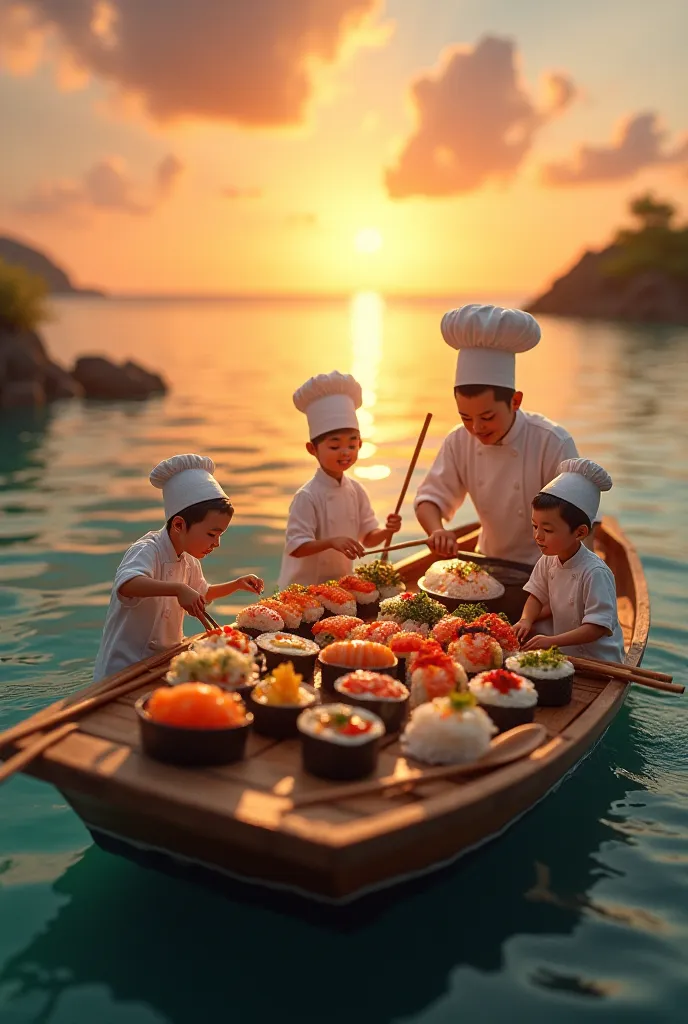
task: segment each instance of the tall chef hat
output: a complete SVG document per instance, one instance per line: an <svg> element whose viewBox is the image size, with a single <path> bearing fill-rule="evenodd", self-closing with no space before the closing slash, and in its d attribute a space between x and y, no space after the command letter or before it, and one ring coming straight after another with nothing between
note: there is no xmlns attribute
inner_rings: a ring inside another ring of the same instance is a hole
<svg viewBox="0 0 688 1024"><path fill-rule="evenodd" d="M152 471L149 478L152 485L162 490L166 521L191 505L212 499L228 497L213 475L216 466L212 459L194 454L184 454L174 456L158 464Z"/></svg>
<svg viewBox="0 0 688 1024"><path fill-rule="evenodd" d="M296 391L293 396L294 404L299 411L305 413L308 421L309 437L312 439L331 431L347 429L359 429L356 411L362 404L362 392L360 384L350 375L334 371L328 374L320 374L311 378Z"/></svg>
<svg viewBox="0 0 688 1024"><path fill-rule="evenodd" d="M441 330L445 342L459 352L454 385L490 385L515 389L515 354L530 350L538 344L541 334L537 321L529 314L520 310L506 309L490 305L470 304L448 312L442 317Z"/></svg>
<svg viewBox="0 0 688 1024"><path fill-rule="evenodd" d="M552 494L569 502L584 512L592 522L596 519L599 508L601 492L611 490L612 480L609 474L597 464L587 459L567 459L558 466L558 476L544 487L541 492Z"/></svg>

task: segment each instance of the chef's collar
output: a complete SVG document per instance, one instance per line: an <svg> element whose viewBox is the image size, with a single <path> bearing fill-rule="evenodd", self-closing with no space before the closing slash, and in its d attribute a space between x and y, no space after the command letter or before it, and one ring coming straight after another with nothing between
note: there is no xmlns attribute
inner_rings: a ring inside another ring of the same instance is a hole
<svg viewBox="0 0 688 1024"><path fill-rule="evenodd" d="M504 436L494 447L505 446L512 446L524 428L525 422L525 417L521 411L517 410L515 414L514 422L507 433Z"/></svg>
<svg viewBox="0 0 688 1024"><path fill-rule="evenodd" d="M319 482L322 485L331 489L338 489L343 486L346 478L346 474L343 475L340 481L338 481L327 473L319 466L316 472L315 477Z"/></svg>
<svg viewBox="0 0 688 1024"><path fill-rule="evenodd" d="M171 540L166 525L158 533L160 547L163 562L175 562L182 558L184 553L178 555Z"/></svg>
<svg viewBox="0 0 688 1024"><path fill-rule="evenodd" d="M562 563L558 556L554 556L556 560L555 564L560 570L567 571L575 571L583 568L583 564L586 559L586 549L582 542L579 548L575 555L566 561Z"/></svg>

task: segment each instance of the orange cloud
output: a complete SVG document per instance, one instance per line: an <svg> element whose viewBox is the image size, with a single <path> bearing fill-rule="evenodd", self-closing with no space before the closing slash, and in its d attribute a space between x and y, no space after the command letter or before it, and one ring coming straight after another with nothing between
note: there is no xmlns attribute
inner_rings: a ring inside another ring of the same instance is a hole
<svg viewBox="0 0 688 1024"><path fill-rule="evenodd" d="M53 215L67 213L84 213L90 210L97 210L124 213L132 215L144 215L153 212L156 203L170 196L183 169L183 165L178 158L171 154L161 160L156 169L152 189L141 188L129 174L123 161L115 157L106 158L94 164L80 179L73 181L46 181L38 186L16 207L18 211L30 215ZM147 191L153 193L153 197L147 200L141 198Z"/></svg>
<svg viewBox="0 0 688 1024"><path fill-rule="evenodd" d="M381 0L221 0L89 0L0 0L0 25L11 18L12 34L5 47L17 61L26 47L35 45L36 31L55 35L71 63L110 83L122 94L138 97L147 113L157 121L188 117L228 121L245 126L281 126L302 123L314 91L316 67L334 63L347 45L360 45L382 5Z"/></svg>
<svg viewBox="0 0 688 1024"><path fill-rule="evenodd" d="M248 186L244 187L238 186L226 186L221 191L221 195L225 198L230 200L249 199L258 199L263 197L263 191L260 187Z"/></svg>
<svg viewBox="0 0 688 1024"><path fill-rule="evenodd" d="M664 165L688 164L688 136L671 148L666 148L669 134L661 125L658 117L654 112L633 115L620 122L614 139L610 144L597 147L581 145L572 160L545 164L541 170L541 176L544 183L556 187L603 183L630 178L640 171L651 166Z"/></svg>

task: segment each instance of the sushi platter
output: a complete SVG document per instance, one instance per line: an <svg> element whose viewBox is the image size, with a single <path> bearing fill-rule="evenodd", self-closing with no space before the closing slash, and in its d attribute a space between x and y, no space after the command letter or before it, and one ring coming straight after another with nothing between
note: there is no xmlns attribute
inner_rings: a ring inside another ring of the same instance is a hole
<svg viewBox="0 0 688 1024"><path fill-rule="evenodd" d="M225 877L293 891L318 900L340 903L442 866L503 831L555 787L604 733L626 698L630 670L640 665L649 631L649 603L644 575L635 551L614 522L606 519L598 532L598 551L615 574L626 652L626 669L577 669L555 650L528 656L517 649L510 626L523 604L522 567L470 559L476 527L462 530L459 560L444 568L427 552L395 564L380 562L334 584L285 592L241 612L235 625L194 637L166 659L158 656L129 670L127 692L96 707L25 767L30 774L56 785L101 846L149 865L182 872L196 868L207 882ZM31 718L32 734L0 747L3 759L27 748L55 711L123 682L112 677ZM532 740L512 757L499 759L493 752L522 728Z"/></svg>

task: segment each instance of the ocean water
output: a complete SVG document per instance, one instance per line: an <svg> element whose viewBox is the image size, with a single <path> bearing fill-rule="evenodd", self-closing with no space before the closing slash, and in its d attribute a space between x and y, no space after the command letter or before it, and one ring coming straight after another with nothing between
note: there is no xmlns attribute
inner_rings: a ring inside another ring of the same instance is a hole
<svg viewBox="0 0 688 1024"><path fill-rule="evenodd" d="M55 789L22 776L0 788L0 1021L4 1024L194 1024L307 1019L415 1024L481 1021L679 1023L688 1017L688 776L686 699L635 688L605 738L568 781L498 840L411 894L393 895L383 905L340 928L314 914L302 920L274 911L267 895L262 905L239 903L138 867L100 851ZM452 353L439 340L438 323L445 304L389 302L366 292L341 302L60 301L45 336L54 355L65 363L87 351L134 358L164 373L173 388L168 397L142 404L63 403L41 413L6 416L0 421L0 729L89 681L114 571L127 544L162 522L159 500L146 478L156 461L180 451L211 453L236 507L235 519L204 571L213 582L253 570L275 582L290 495L312 473L303 420L290 403L293 389L311 374L336 368L356 373L364 387L363 431L366 441L358 471L381 517L393 507L414 441L427 410L434 416L417 478L454 422ZM582 453L604 464L615 480L604 510L618 517L640 551L651 589L653 624L645 664L687 680L688 330L543 320L543 344L519 360L525 407L543 412L571 429ZM407 500L402 539L420 535ZM223 622L241 604L214 609ZM456 521L473 518L467 505Z"/></svg>

